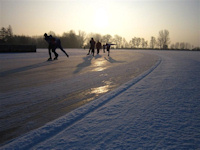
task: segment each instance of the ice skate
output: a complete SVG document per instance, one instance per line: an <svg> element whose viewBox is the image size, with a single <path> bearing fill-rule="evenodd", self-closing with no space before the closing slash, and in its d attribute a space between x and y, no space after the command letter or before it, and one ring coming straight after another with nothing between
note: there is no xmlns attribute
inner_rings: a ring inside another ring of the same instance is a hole
<svg viewBox="0 0 200 150"><path fill-rule="evenodd" d="M50 58L46 61L52 61L52 58Z"/></svg>

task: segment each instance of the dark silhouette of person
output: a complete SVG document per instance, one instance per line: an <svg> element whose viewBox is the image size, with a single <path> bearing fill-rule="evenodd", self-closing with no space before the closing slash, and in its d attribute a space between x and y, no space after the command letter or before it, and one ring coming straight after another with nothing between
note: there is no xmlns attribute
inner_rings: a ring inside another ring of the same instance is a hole
<svg viewBox="0 0 200 150"><path fill-rule="evenodd" d="M52 36L50 35L49 37L45 32L44 37L46 38L44 38L48 44L48 49L50 58L48 60L52 59L51 54L52 45L51 40Z"/></svg>
<svg viewBox="0 0 200 150"><path fill-rule="evenodd" d="M60 48L63 53L65 53L65 54L68 58L69 56L62 47L61 44L61 43L60 39L56 38L51 35L48 36L46 33L44 35L45 39L49 45L48 47L49 53L49 59L47 60L52 60L51 51L52 49L52 53L53 52L55 56L54 60L57 60L58 56L59 56L57 52L56 54L56 49L59 48Z"/></svg>
<svg viewBox="0 0 200 150"><path fill-rule="evenodd" d="M106 45L103 45L103 51L105 54Z"/></svg>
<svg viewBox="0 0 200 150"><path fill-rule="evenodd" d="M97 54L99 54L99 51L101 48L102 47L101 42L98 41L96 45L97 50Z"/></svg>
<svg viewBox="0 0 200 150"><path fill-rule="evenodd" d="M88 54L89 55L90 51L90 49L93 56L94 56L95 45L96 43L93 38L91 38L90 43L90 48Z"/></svg>
<svg viewBox="0 0 200 150"><path fill-rule="evenodd" d="M106 43L106 45L105 45L107 49L108 55L109 57L110 53L110 49L111 45L117 45L115 44L110 44Z"/></svg>
<svg viewBox="0 0 200 150"><path fill-rule="evenodd" d="M91 47L90 47L87 55L89 55L91 51Z"/></svg>

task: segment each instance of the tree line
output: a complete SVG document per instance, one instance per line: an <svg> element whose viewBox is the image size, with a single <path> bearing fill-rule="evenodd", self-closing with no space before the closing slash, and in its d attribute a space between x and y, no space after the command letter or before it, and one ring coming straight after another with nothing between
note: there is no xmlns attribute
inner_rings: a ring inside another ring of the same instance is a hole
<svg viewBox="0 0 200 150"><path fill-rule="evenodd" d="M140 37L136 37L132 38L129 42L123 37L117 34L113 36L109 34L103 35L102 35L98 33L91 33L87 34L86 32L82 31L78 31L78 34L75 33L75 31L71 30L69 32L65 32L60 36L61 35L57 35L52 31L48 32L48 34L60 38L63 47L66 48L89 48L89 42L92 36L96 41L99 41L104 44L107 43L114 43L116 44L115 48L121 48L142 49L177 49L175 50L182 49L194 49L194 48L191 44L184 42L178 43L180 42L172 43L170 46L170 40L169 31L167 30L163 30L159 31L158 36L157 38L153 36L151 38L149 43L146 39ZM22 35L17 35L13 34L13 31L11 26L9 25L7 28L3 27L1 28L0 33L0 44L7 44L24 45L22 44L29 45L36 45L37 48L46 48L47 44L45 40L43 35L37 36L31 36L33 37ZM196 48L197 51L200 48Z"/></svg>

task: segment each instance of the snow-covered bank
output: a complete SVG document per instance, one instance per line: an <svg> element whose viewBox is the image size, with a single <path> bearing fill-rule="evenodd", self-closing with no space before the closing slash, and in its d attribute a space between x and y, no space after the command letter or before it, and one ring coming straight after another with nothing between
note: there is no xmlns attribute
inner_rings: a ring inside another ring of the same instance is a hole
<svg viewBox="0 0 200 150"><path fill-rule="evenodd" d="M115 90L86 105L85 105L58 119L44 126L25 135L2 147L2 149L10 148L31 149L196 149L200 148L200 92L200 77L200 52L195 52L142 51L141 53L152 53L159 56L160 59L155 66L140 76Z"/></svg>

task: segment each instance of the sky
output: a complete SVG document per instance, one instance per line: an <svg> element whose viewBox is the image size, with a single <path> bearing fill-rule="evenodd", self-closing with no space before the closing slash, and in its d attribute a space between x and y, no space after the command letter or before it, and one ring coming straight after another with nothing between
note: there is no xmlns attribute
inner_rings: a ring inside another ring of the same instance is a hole
<svg viewBox="0 0 200 150"><path fill-rule="evenodd" d="M146 40L150 40L151 36L158 37L159 31L167 29L169 31L171 43L180 42L187 42L195 46L200 46L200 0L0 0L0 27L7 27L11 25L14 34L21 35L30 35L28 36L42 35L46 32L53 31L58 35L62 35L64 32L68 32L73 29L78 34L79 30L86 32L87 34L92 33L109 34L113 36L117 34L123 37L128 41L135 37L145 38Z"/></svg>

